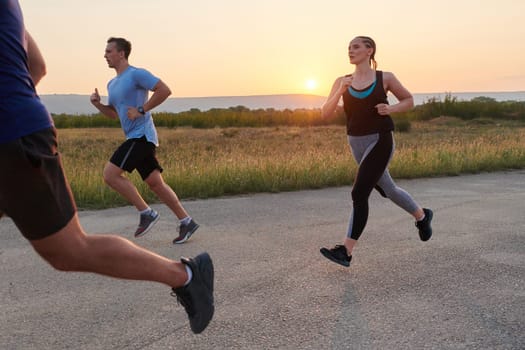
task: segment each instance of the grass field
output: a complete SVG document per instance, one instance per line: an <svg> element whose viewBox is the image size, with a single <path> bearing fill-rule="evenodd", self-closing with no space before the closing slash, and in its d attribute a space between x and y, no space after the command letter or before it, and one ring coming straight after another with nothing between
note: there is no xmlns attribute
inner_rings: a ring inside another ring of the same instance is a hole
<svg viewBox="0 0 525 350"><path fill-rule="evenodd" d="M205 198L244 193L272 192L351 185L357 167L350 154L344 127L338 126L310 127L217 128L211 129L178 128L174 129L159 128L160 147L158 151L158 157L164 169L164 179L182 199ZM411 178L452 175L509 169L525 168L525 123L517 121L497 121L486 119L466 121L444 117L424 122L413 122L409 133L396 133L396 153L390 167L393 178ZM102 179L102 169L114 150L124 139L122 130L114 128L94 128L90 129L59 129L59 145L63 158L64 166L79 208L89 209L129 205L118 194L105 185ZM148 202L156 202L156 197L142 182L138 174L134 173L129 176Z"/></svg>

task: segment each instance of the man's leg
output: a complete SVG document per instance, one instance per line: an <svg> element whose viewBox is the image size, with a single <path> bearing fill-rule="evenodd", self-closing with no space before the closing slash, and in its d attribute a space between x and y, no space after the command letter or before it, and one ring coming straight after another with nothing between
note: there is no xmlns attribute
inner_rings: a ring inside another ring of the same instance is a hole
<svg viewBox="0 0 525 350"><path fill-rule="evenodd" d="M214 313L213 281L214 277L213 262L207 253L202 253L192 259L184 258L179 262L173 261L142 248L123 238L115 235L88 235L83 231L76 214L68 224L58 232L44 238L30 241L35 250L57 270L68 271L91 272L112 277L133 280L153 281L165 284L171 287L179 302L184 306L190 322L190 327L194 333L200 333L207 327ZM188 268L191 273L191 281L189 281Z"/></svg>
<svg viewBox="0 0 525 350"><path fill-rule="evenodd" d="M159 170L155 169L145 180L150 188L172 211L176 215L180 221L179 234L173 241L174 244L182 244L189 240L190 238L199 227L199 226L187 213L176 194L169 185L165 183Z"/></svg>
<svg viewBox="0 0 525 350"><path fill-rule="evenodd" d="M165 284L171 287L180 287L189 279L184 266L181 262L173 261L140 247L129 241L117 235L87 235L80 225L77 214L63 229L52 235L42 239L30 241L35 250L56 269L64 271L75 271L90 272L123 279L153 281Z"/></svg>
<svg viewBox="0 0 525 350"><path fill-rule="evenodd" d="M132 182L123 175L124 170L121 169L115 165L110 162L108 162L105 167L103 173L103 177L105 182L112 188L120 194L125 198L140 211L142 211L148 208L148 206Z"/></svg>
<svg viewBox="0 0 525 350"><path fill-rule="evenodd" d="M159 170L156 169L144 180L148 185L153 192L158 196L160 200L168 206L177 217L178 219L182 219L189 216L188 214L182 205L178 197L171 187L165 183Z"/></svg>

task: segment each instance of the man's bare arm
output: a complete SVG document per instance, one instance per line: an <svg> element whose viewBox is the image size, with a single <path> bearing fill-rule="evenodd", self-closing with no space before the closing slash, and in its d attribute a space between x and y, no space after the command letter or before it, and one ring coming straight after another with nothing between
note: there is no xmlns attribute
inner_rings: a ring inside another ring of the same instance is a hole
<svg viewBox="0 0 525 350"><path fill-rule="evenodd" d="M45 61L36 43L32 37L26 29L25 35L26 39L26 50L28 58L28 64L29 72L32 78L35 87L40 81L47 73Z"/></svg>

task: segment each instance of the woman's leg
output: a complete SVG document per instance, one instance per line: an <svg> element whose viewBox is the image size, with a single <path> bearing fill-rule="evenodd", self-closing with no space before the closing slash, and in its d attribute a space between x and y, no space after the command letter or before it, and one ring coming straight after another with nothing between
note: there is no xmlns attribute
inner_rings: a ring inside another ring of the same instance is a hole
<svg viewBox="0 0 525 350"><path fill-rule="evenodd" d="M397 186L394 181L391 177L387 168L382 176L378 182L378 186L383 192L385 196L397 205L412 215L413 215L416 220L418 220L424 216L423 210L417 203L409 193L403 189Z"/></svg>
<svg viewBox="0 0 525 350"><path fill-rule="evenodd" d="M385 171L391 156L392 148L392 133L384 133L379 135L375 141L371 142L360 163L357 175L354 182L352 193L353 208L347 233L347 238L357 241L358 240L366 225L369 213L368 199L370 194ZM346 250L350 249L349 254L351 254L352 244Z"/></svg>
<svg viewBox="0 0 525 350"><path fill-rule="evenodd" d="M354 138L350 137L349 139L353 155L359 164L358 172L354 181L352 192L353 207L349 222L347 234L344 241L344 245L336 245L333 249L321 248L321 253L327 258L344 266L349 266L353 249L357 242L367 223L369 211L368 200L371 192L374 188L384 172L389 162L392 149L392 133L383 133Z"/></svg>

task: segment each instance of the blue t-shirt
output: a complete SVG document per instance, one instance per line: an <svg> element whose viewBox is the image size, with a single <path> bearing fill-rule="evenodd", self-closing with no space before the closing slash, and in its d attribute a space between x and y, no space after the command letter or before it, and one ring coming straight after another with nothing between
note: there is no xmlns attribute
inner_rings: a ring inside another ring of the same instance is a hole
<svg viewBox="0 0 525 350"><path fill-rule="evenodd" d="M21 8L17 0L0 0L0 143L6 143L21 137L53 126L52 118L39 98L36 93L35 87L29 72L27 60L27 53L24 48L25 42L25 30Z"/></svg>
<svg viewBox="0 0 525 350"><path fill-rule="evenodd" d="M127 139L145 136L148 141L158 146L158 138L156 129L150 112L146 112L144 116L138 118L132 121L127 116L127 111L129 107L139 107L144 105L148 99L148 93L153 89L160 79L156 77L144 69L129 66L126 70L109 81L107 88L108 90L108 103L114 107L119 116L120 122Z"/></svg>

